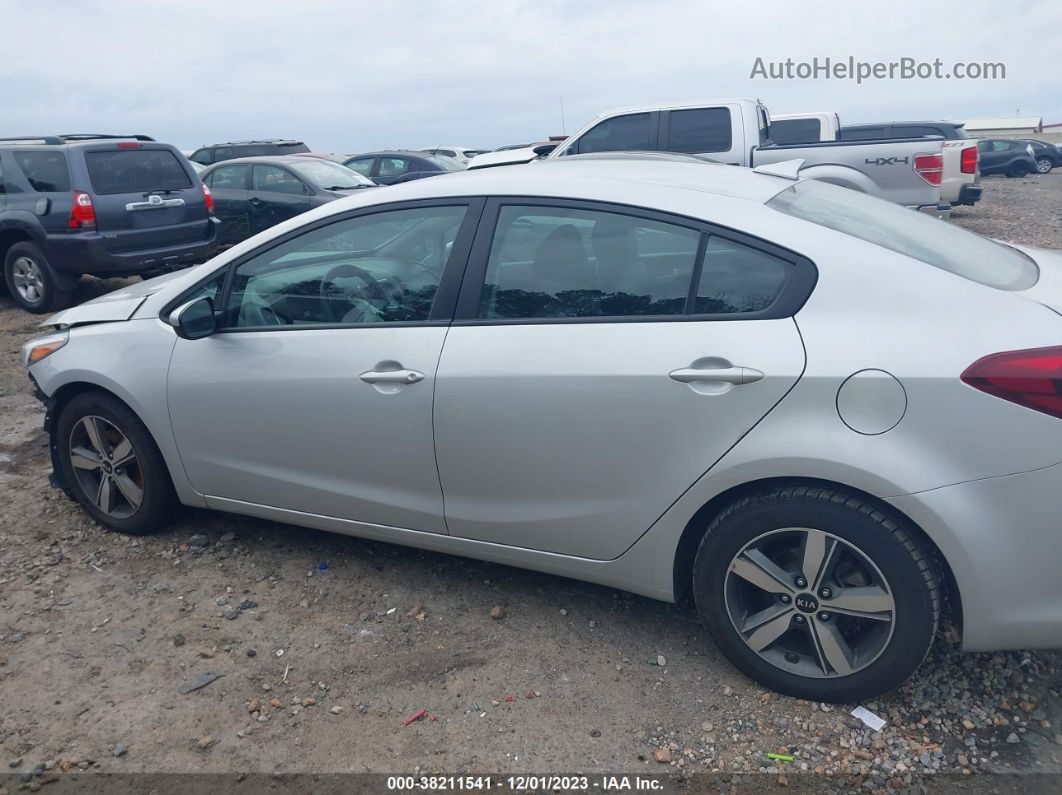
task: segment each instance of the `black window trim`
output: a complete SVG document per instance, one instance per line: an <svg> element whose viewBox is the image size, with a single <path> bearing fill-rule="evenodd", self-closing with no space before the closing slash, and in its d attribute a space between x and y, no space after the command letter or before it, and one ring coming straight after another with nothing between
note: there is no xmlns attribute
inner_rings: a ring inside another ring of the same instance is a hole
<svg viewBox="0 0 1062 795"><path fill-rule="evenodd" d="M464 206L466 213L443 271L428 320L382 323L335 323L231 327L217 329L216 334L236 334L252 332L292 332L336 329L445 327L450 325L458 298L467 260L481 220L485 201L481 196L456 196L394 202L357 208L348 212L327 217L279 236L223 265L224 280L215 303L215 315L220 320L228 299L236 269L244 263L296 238L326 226L355 218L408 209ZM160 318L167 323L171 313L189 300L194 293L218 277L220 269L214 271L183 291L160 310Z"/></svg>
<svg viewBox="0 0 1062 795"><path fill-rule="evenodd" d="M511 195L487 197L480 217L476 237L472 243L453 317L453 326L525 325L608 323L737 321L790 318L795 315L808 300L817 281L818 269L810 259L790 250L731 228L687 216L627 204L556 197ZM512 205L536 207L585 210L617 214L689 228L701 234L685 310L682 314L538 318L480 318L481 299L490 253L501 208ZM764 310L740 313L692 313L708 239L714 235L761 251L790 263L795 267L772 303Z"/></svg>

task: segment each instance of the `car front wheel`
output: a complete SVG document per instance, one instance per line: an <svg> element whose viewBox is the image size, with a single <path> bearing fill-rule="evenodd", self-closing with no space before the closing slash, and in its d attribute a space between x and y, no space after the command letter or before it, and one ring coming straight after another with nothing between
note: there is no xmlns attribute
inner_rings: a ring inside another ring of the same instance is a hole
<svg viewBox="0 0 1062 795"><path fill-rule="evenodd" d="M1052 160L1046 157L1036 158L1036 172L1042 174L1047 174L1051 172L1054 166Z"/></svg>
<svg viewBox="0 0 1062 795"><path fill-rule="evenodd" d="M83 508L100 524L118 532L139 535L156 531L171 517L176 500L165 463L147 428L127 406L109 394L98 392L87 392L73 397L60 413L54 433L63 479Z"/></svg>
<svg viewBox="0 0 1062 795"><path fill-rule="evenodd" d="M733 664L756 681L788 695L824 702L854 702L881 694L898 686L918 668L932 645L941 608L937 577L910 529L860 498L824 488L789 486L739 500L712 521L700 545L694 563L694 596L699 614L717 645Z"/></svg>

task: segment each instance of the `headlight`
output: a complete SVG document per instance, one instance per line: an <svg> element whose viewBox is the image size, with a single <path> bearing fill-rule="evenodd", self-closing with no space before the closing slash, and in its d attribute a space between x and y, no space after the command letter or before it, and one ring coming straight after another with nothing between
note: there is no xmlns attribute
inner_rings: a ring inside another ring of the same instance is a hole
<svg viewBox="0 0 1062 795"><path fill-rule="evenodd" d="M66 329L37 337L22 345L22 357L24 366L29 367L45 358L66 345L69 338L69 333Z"/></svg>

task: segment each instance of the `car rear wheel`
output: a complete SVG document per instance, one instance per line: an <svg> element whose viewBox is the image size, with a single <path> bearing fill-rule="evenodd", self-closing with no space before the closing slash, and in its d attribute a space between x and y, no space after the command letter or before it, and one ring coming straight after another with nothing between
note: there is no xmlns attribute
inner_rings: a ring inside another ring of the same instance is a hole
<svg viewBox="0 0 1062 795"><path fill-rule="evenodd" d="M147 428L129 408L115 398L102 392L88 392L76 396L62 409L55 431L62 476L77 500L92 517L103 526L122 533L140 535L156 531L169 520L176 505L176 499L165 463Z"/></svg>
<svg viewBox="0 0 1062 795"><path fill-rule="evenodd" d="M788 695L824 702L854 702L895 688L914 672L930 650L939 617L939 586L932 568L910 529L866 502L841 492L815 487L785 487L736 501L711 523L699 547L694 564L694 596L699 614L720 649L734 665L756 681Z"/></svg>
<svg viewBox="0 0 1062 795"><path fill-rule="evenodd" d="M69 304L72 292L58 288L50 265L38 246L29 242L17 242L10 247L5 258L4 269L5 281L12 299L21 307L33 313L45 313L55 311Z"/></svg>
<svg viewBox="0 0 1062 795"><path fill-rule="evenodd" d="M1052 160L1047 157L1041 157L1036 159L1036 172L1042 174L1047 174L1051 172L1054 166Z"/></svg>
<svg viewBox="0 0 1062 795"><path fill-rule="evenodd" d="M1025 176L1030 172L1024 163L1019 162L1015 162L1007 169L1006 176L1014 178L1019 178Z"/></svg>

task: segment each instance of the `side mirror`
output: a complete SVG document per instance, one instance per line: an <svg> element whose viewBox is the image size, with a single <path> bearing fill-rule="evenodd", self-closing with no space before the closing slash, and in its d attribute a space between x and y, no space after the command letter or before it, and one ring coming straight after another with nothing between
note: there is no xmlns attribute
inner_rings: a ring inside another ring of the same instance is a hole
<svg viewBox="0 0 1062 795"><path fill-rule="evenodd" d="M212 335L216 329L216 318L213 300L209 297L202 297L188 302L179 307L171 313L169 323L173 325L179 337L190 340L200 339Z"/></svg>

